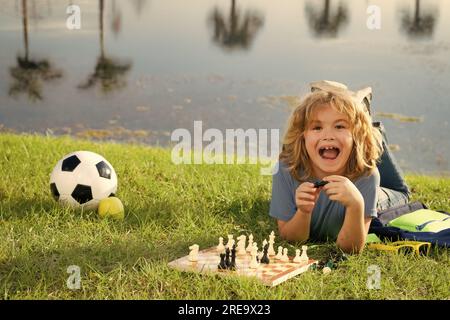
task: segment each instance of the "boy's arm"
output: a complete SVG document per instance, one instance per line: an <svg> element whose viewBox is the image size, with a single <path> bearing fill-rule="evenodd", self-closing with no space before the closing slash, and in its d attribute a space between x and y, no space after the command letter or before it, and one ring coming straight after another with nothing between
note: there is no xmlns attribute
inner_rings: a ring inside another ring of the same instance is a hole
<svg viewBox="0 0 450 320"><path fill-rule="evenodd" d="M289 241L305 241L309 238L311 215L312 214L304 213L298 209L295 214L289 221L276 220L278 221L278 226L279 232L281 237Z"/></svg>
<svg viewBox="0 0 450 320"><path fill-rule="evenodd" d="M364 212L364 206L357 204L354 207L347 207L343 225L338 235L336 243L344 252L351 253L359 253L363 250L370 225L372 218L370 217L365 217Z"/></svg>
<svg viewBox="0 0 450 320"><path fill-rule="evenodd" d="M337 238L336 244L344 251L350 253L358 253L363 250L370 225L371 218L368 214L372 214L376 205L376 186L379 185L379 175L375 174L367 178L364 185L360 185L361 191L346 177L334 175L322 178L323 180L331 182L323 187L325 191L331 200L339 201L345 208L345 216L343 224Z"/></svg>

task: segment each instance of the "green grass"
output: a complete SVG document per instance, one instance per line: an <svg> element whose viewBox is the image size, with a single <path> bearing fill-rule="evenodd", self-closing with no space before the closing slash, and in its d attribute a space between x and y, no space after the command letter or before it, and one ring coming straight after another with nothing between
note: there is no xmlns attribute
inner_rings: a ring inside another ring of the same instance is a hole
<svg viewBox="0 0 450 320"><path fill-rule="evenodd" d="M189 245L197 243L203 248L216 245L219 236L253 233L260 243L277 225L268 215L272 177L260 175L258 167L253 165L173 165L170 158L170 150L128 144L98 143L62 137L57 138L29 135L0 134L0 291L0 297L4 299L449 299L450 266L447 249L434 249L428 257L398 256L366 251L340 264L338 269L327 275L312 270L273 288L266 287L252 279L232 277L226 278L178 272L166 267L169 261L187 254ZM119 178L118 194L127 209L124 221L99 220L95 213L81 212L60 208L52 198L49 189L49 175L57 161L64 155L75 150L88 150L102 154L114 165ZM434 209L450 211L450 178L406 175L407 181L413 189L413 199L419 199ZM71 290L66 287L67 269L71 264L81 267L81 290ZM366 285L369 265L378 265L381 272L381 289L369 290ZM314 244L309 251L310 256L317 259L325 258L335 245L331 244ZM292 249L299 245L283 243Z"/></svg>

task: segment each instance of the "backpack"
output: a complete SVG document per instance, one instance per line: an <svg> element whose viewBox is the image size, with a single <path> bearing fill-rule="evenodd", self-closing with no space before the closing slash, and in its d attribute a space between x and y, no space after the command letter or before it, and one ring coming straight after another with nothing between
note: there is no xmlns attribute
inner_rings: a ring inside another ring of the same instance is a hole
<svg viewBox="0 0 450 320"><path fill-rule="evenodd" d="M417 210L424 209L428 209L428 207L424 204L423 203L418 201L413 202L401 205L386 209L386 210L378 212L378 218L375 219L377 219L384 225L386 225L391 221L405 214L413 212Z"/></svg>
<svg viewBox="0 0 450 320"><path fill-rule="evenodd" d="M415 232L437 232L441 231L445 229L450 229L450 214L443 212L436 211L427 209L420 209L415 211L401 216L396 218L388 223L389 226L397 227L403 230Z"/></svg>
<svg viewBox="0 0 450 320"><path fill-rule="evenodd" d="M419 201L414 202L387 209L379 213L379 217L373 219L370 226L369 233L373 233L381 239L390 241L407 240L429 242L437 246L444 247L450 247L450 213L443 211L437 211L428 209L428 207Z"/></svg>

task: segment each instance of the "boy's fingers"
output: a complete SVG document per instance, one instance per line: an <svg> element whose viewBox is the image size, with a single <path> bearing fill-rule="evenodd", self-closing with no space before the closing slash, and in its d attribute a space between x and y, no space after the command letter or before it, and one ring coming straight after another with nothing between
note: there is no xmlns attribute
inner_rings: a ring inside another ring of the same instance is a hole
<svg viewBox="0 0 450 320"><path fill-rule="evenodd" d="M333 195L338 195L340 193L339 190L335 189L331 189L333 190L329 190L328 189L327 194L329 197Z"/></svg>
<svg viewBox="0 0 450 320"><path fill-rule="evenodd" d="M330 182L322 188L325 190L327 190L338 187L340 184L340 182L334 181L335 182Z"/></svg>
<svg viewBox="0 0 450 320"><path fill-rule="evenodd" d="M327 192L331 190L338 190L340 189L339 185L335 184L333 185L332 185L328 187L325 189L323 189Z"/></svg>
<svg viewBox="0 0 450 320"><path fill-rule="evenodd" d="M315 188L303 188L299 189L299 192L304 193L312 194L313 193L316 191Z"/></svg>
<svg viewBox="0 0 450 320"><path fill-rule="evenodd" d="M336 182L343 181L345 178L341 176L337 175L331 175L326 177L325 177L321 180L332 182Z"/></svg>
<svg viewBox="0 0 450 320"><path fill-rule="evenodd" d="M300 200L312 200L312 198L304 196L298 196L297 199Z"/></svg>

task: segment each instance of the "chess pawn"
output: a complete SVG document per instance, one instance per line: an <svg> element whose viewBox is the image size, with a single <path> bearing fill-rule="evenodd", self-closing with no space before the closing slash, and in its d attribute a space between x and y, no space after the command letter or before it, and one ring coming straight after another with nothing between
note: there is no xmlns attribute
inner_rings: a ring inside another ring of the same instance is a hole
<svg viewBox="0 0 450 320"><path fill-rule="evenodd" d="M303 245L305 246L302 246L302 253L300 257L300 259L302 262L306 262L306 264L309 260L308 256L307 255L307 246Z"/></svg>
<svg viewBox="0 0 450 320"><path fill-rule="evenodd" d="M300 250L298 249L296 249L296 254L293 260L294 263L300 263L302 262L300 258Z"/></svg>
<svg viewBox="0 0 450 320"><path fill-rule="evenodd" d="M281 260L282 256L282 251L283 247L282 246L278 246L278 252L276 256L275 255L275 260Z"/></svg>
<svg viewBox="0 0 450 320"><path fill-rule="evenodd" d="M263 249L263 254L261 258L260 257L260 262L265 264L269 264L270 262L269 256L268 253L268 249L269 245L267 244L266 244Z"/></svg>
<svg viewBox="0 0 450 320"><path fill-rule="evenodd" d="M283 249L283 254L280 260L284 262L288 262L289 260L288 253L288 249L286 248Z"/></svg>
<svg viewBox="0 0 450 320"><path fill-rule="evenodd" d="M228 241L226 245L226 247L231 249L234 243L233 236L234 235L228 235Z"/></svg>
<svg viewBox="0 0 450 320"><path fill-rule="evenodd" d="M223 252L225 249L225 247L223 243L223 237L219 237L219 243L217 247L216 248L217 253L219 253L219 254Z"/></svg>
<svg viewBox="0 0 450 320"><path fill-rule="evenodd" d="M227 268L227 266L225 262L225 258L226 254L224 253L220 253L220 258L221 260L218 266L218 269L221 270L226 270Z"/></svg>
<svg viewBox="0 0 450 320"><path fill-rule="evenodd" d="M248 245L246 249L247 252L251 252L251 251L253 247L253 236L251 233L249 236L249 240Z"/></svg>
<svg viewBox="0 0 450 320"><path fill-rule="evenodd" d="M259 264L257 260L258 250L256 243L254 243L254 247L253 245L252 249L250 253L251 255L251 261L249 266L251 269L255 269L258 268Z"/></svg>
<svg viewBox="0 0 450 320"><path fill-rule="evenodd" d="M196 262L198 261L198 257L199 245L195 244L189 247L190 251L191 250L188 257L188 260L192 262Z"/></svg>

